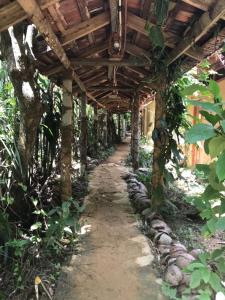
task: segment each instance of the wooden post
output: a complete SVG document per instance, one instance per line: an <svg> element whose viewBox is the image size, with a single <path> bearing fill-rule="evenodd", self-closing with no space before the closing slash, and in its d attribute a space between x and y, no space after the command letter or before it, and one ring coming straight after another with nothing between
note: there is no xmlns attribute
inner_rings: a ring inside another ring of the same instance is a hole
<svg viewBox="0 0 225 300"><path fill-rule="evenodd" d="M123 141L122 140L121 135L121 116L119 112L118 117L118 134L119 142Z"/></svg>
<svg viewBox="0 0 225 300"><path fill-rule="evenodd" d="M107 129L108 125L107 127L108 123L108 114L106 110L105 112L103 126L103 144L106 149L108 146L108 127Z"/></svg>
<svg viewBox="0 0 225 300"><path fill-rule="evenodd" d="M98 132L99 134L98 125L98 114L97 103L95 103L94 106L94 115L93 126L93 130L94 146L94 150L96 156L98 152L98 145L99 139Z"/></svg>
<svg viewBox="0 0 225 300"><path fill-rule="evenodd" d="M72 149L72 136L73 132L72 119L72 79L65 79L63 82L63 95L62 112L61 135L61 161L60 165L61 169L61 200L66 201L72 197L72 192L71 171Z"/></svg>
<svg viewBox="0 0 225 300"><path fill-rule="evenodd" d="M87 120L86 111L87 97L85 93L84 92L81 96L80 102L81 104L81 108L80 115L81 121L80 144L80 160L81 168L80 166L81 176L84 177L86 173L87 163Z"/></svg>
<svg viewBox="0 0 225 300"><path fill-rule="evenodd" d="M152 187L152 206L153 210L157 211L162 205L164 201L164 181L163 183L164 175L164 169L165 161L164 154L167 143L167 138L165 124L166 107L165 102L163 98L163 92L165 87L162 80L158 85L157 92L155 100L156 104L155 105L155 122L154 129L152 134L152 138L154 142L153 160L151 185Z"/></svg>
<svg viewBox="0 0 225 300"><path fill-rule="evenodd" d="M132 107L132 141L131 145L132 149L131 148L132 162L132 166L134 171L136 171L138 169L139 165L139 118L140 104L139 97L136 95L133 100Z"/></svg>

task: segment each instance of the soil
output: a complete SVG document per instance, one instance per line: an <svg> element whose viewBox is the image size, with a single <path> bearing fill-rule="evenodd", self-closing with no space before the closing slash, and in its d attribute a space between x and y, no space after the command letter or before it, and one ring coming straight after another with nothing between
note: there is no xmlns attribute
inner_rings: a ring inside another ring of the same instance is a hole
<svg viewBox="0 0 225 300"><path fill-rule="evenodd" d="M152 263L154 259L148 240L138 229L138 223L129 202L126 184L121 177L127 170L123 163L129 152L129 147L127 142L118 146L114 154L106 161L94 169L90 176L89 187L89 193L85 200L86 206L85 214L82 218L83 226L81 232L81 250L79 254L73 255L69 264L63 268L63 273L59 280L58 285L54 300L155 300L166 299L162 296L160 285L161 281L154 272Z"/></svg>

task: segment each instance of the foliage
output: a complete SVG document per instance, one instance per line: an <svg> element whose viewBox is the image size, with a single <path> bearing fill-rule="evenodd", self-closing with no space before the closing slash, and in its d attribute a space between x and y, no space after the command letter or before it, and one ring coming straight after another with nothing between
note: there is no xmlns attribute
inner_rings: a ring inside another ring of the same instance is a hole
<svg viewBox="0 0 225 300"><path fill-rule="evenodd" d="M224 195L225 188L223 183L225 179L224 165L225 161L225 129L224 131L225 113L220 90L217 83L212 80L208 80L207 85L194 85L183 91L184 95L189 96L196 92L199 97L203 95L211 98L215 102L205 102L201 103L198 101L191 101L187 100L187 103L202 108L199 112L205 120L204 123L199 119L199 123L194 125L191 129L186 132L186 141L190 143L198 143L202 141L204 142L204 146L205 152L211 156L212 160L209 165L196 165L197 170L203 172L207 180L207 186L203 194L194 200L194 204L201 210L201 215L207 222L204 229L207 234L211 234L216 230L224 230L225 226L222 215L223 215L225 211L224 204L225 200Z"/></svg>
<svg viewBox="0 0 225 300"><path fill-rule="evenodd" d="M204 70L200 77L204 82L200 81L189 86L183 89L182 94L185 97L187 105L192 105L200 108L199 113L201 117L194 120L195 124L186 132L185 137L187 143L203 143L206 154L210 155L211 159L211 163L207 165L203 164L196 166L198 172L202 174L207 185L203 194L192 199L192 203L199 209L201 216L206 222L202 232L206 235L212 235L216 230L225 230L225 220L224 216L225 208L225 201L224 194L225 188L224 184L225 176L224 168L225 160L225 112L220 89L216 81L212 80L207 72L208 66L205 61L203 64ZM211 253L203 253L199 256L199 260L189 265L186 270L191 276L190 287L185 291L188 295L192 293L193 289L198 292L198 299L211 299L214 294L220 292L225 293L224 288L221 283L225 274L225 269L224 248L215 250ZM190 99L194 94L195 100Z"/></svg>
<svg viewBox="0 0 225 300"><path fill-rule="evenodd" d="M142 168L148 168L150 171L150 169L152 165L152 155L151 151L145 149L141 147L139 147L139 167ZM126 160L126 164L130 166L132 161L131 154L129 154Z"/></svg>
<svg viewBox="0 0 225 300"><path fill-rule="evenodd" d="M214 250L212 253L205 252L199 255L198 259L188 265L184 270L186 276L190 276L190 282L189 286L182 293L181 299L177 294L177 290L164 283L162 287L163 292L169 299L178 300L186 300L190 299L190 296L194 295L198 298L195 299L206 300L215 299L215 295L218 293L225 293L225 288L221 283L225 275L225 271L224 248Z"/></svg>

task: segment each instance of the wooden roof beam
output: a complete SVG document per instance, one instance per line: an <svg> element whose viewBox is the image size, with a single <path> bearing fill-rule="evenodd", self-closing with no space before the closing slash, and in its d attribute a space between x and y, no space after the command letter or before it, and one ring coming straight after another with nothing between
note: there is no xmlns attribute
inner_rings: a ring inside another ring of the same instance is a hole
<svg viewBox="0 0 225 300"><path fill-rule="evenodd" d="M31 19L33 23L44 37L48 44L55 53L65 68L67 70L71 72L72 74L72 78L78 85L82 91L86 93L88 97L95 101L93 96L86 92L86 89L83 82L82 82L77 74L72 67L70 61L67 56L57 37L53 31L51 26L43 14L40 7L36 1L37 0L17 0L17 1Z"/></svg>
<svg viewBox="0 0 225 300"><path fill-rule="evenodd" d="M86 1L82 1L78 0L77 2L76 0L79 9L82 21L85 21L90 19L90 14L88 10L87 3ZM88 34L88 39L90 44L94 44L95 40L93 32L92 32Z"/></svg>
<svg viewBox="0 0 225 300"><path fill-rule="evenodd" d="M145 28L146 24L146 20L137 16L134 14L129 12L127 15L127 26L132 29L146 36L148 36L148 33ZM192 44L190 48L189 46L189 49L186 50L184 54L193 58L194 56L197 61L202 60L203 58L200 53L193 48L191 48L194 45ZM173 48L175 46L167 43L165 44L168 46ZM164 34L165 42L166 40L166 34ZM188 51L191 50L190 52Z"/></svg>
<svg viewBox="0 0 225 300"><path fill-rule="evenodd" d="M101 85L99 86L92 86L87 88L87 90L92 91L92 90L97 91L104 91L108 90L111 91L109 90L122 91L134 91L134 88L123 86L112 86L114 85L108 86Z"/></svg>
<svg viewBox="0 0 225 300"><path fill-rule="evenodd" d="M71 28L65 31L65 33L62 37L61 42L63 46L64 46L72 42L97 30L109 24L110 22L110 17L108 12L104 12L92 18L80 23L75 25Z"/></svg>
<svg viewBox="0 0 225 300"><path fill-rule="evenodd" d="M204 10L202 11L207 11L209 8L209 4L204 1L198 0L183 0L181 1L192 6L199 9Z"/></svg>
<svg viewBox="0 0 225 300"><path fill-rule="evenodd" d="M9 27L17 24L26 19L27 19L28 15L27 14L22 8L17 1L15 1L3 6L0 10L0 32L1 32L8 29ZM44 9L58 2L58 0L41 0L40 3L40 8L43 9Z"/></svg>
<svg viewBox="0 0 225 300"><path fill-rule="evenodd" d="M130 54L138 57L142 57L149 58L149 62L150 61L149 54L150 53L146 50L136 45L131 43L127 43L126 46L126 52Z"/></svg>
<svg viewBox="0 0 225 300"><path fill-rule="evenodd" d="M94 59L88 58L90 59L74 58L76 59L71 59L71 64L72 62L73 66L79 66L77 65L84 66L107 66L111 65L120 67L125 66L145 66L150 63L149 61L145 60L133 60L127 59L119 60L100 58L92 58Z"/></svg>
<svg viewBox="0 0 225 300"><path fill-rule="evenodd" d="M209 14L208 10L204 13L202 15L192 26L192 28L189 34L182 39L182 40L171 53L169 59L167 60L167 64L169 65L175 61L181 56L184 54L186 54L189 49L207 33L219 20L225 13L225 0L221 0L216 2L213 8L213 11Z"/></svg>

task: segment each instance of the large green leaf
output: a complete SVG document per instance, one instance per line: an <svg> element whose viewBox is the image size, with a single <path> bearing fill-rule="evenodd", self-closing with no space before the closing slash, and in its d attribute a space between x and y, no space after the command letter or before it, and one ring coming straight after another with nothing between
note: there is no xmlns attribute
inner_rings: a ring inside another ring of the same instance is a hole
<svg viewBox="0 0 225 300"><path fill-rule="evenodd" d="M210 200L216 199L220 197L220 192L219 194L218 190L216 190L210 185L208 185L205 190L201 196L202 199L207 201Z"/></svg>
<svg viewBox="0 0 225 300"><path fill-rule="evenodd" d="M223 120L220 122L224 132L225 132L225 120Z"/></svg>
<svg viewBox="0 0 225 300"><path fill-rule="evenodd" d="M209 153L212 158L217 157L221 152L225 150L225 136L221 135L219 136L214 137L210 140L209 145Z"/></svg>
<svg viewBox="0 0 225 300"><path fill-rule="evenodd" d="M210 278L209 282L213 290L217 292L222 291L224 291L223 287L222 287L220 278L216 273L212 272Z"/></svg>
<svg viewBox="0 0 225 300"><path fill-rule="evenodd" d="M152 25L152 26L149 27L149 36L151 41L154 46L155 47L164 48L164 39L161 29L161 27Z"/></svg>
<svg viewBox="0 0 225 300"><path fill-rule="evenodd" d="M193 271L192 275L191 273L190 287L193 289L197 288L200 284L201 280L201 272L198 270L194 270L196 271Z"/></svg>
<svg viewBox="0 0 225 300"><path fill-rule="evenodd" d="M186 142L191 143L195 143L199 141L206 140L217 135L212 125L210 124L195 124L190 130L186 132L185 137Z"/></svg>
<svg viewBox="0 0 225 300"><path fill-rule="evenodd" d="M221 117L217 114L212 114L207 111L203 110L202 110L200 111L199 111L201 115L205 117L206 120L214 126L217 122L221 120Z"/></svg>
<svg viewBox="0 0 225 300"><path fill-rule="evenodd" d="M208 95L207 96L211 95L211 94L209 90L206 86L199 84L193 84L189 86L188 86L182 90L181 94L183 95L181 96L190 96L194 94L195 92L199 92L204 95Z"/></svg>
<svg viewBox="0 0 225 300"><path fill-rule="evenodd" d="M223 151L221 155L219 157L216 163L216 173L218 177L220 182L224 180L225 178L225 151Z"/></svg>
<svg viewBox="0 0 225 300"><path fill-rule="evenodd" d="M222 112L222 105L220 103L216 103L206 102L194 100L189 100L188 99L187 104L190 104L194 106L198 106L203 108L207 110L208 111L215 112L213 113L221 114Z"/></svg>
<svg viewBox="0 0 225 300"><path fill-rule="evenodd" d="M222 97L219 85L218 84L215 80L210 80L209 83L209 88L213 95L215 99L219 100L220 102L222 99Z"/></svg>

